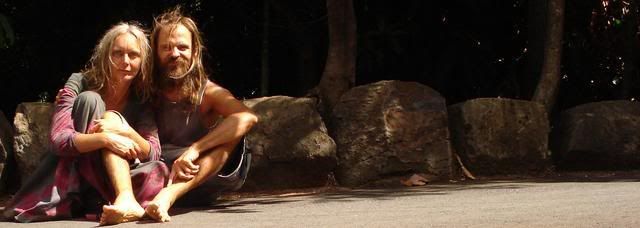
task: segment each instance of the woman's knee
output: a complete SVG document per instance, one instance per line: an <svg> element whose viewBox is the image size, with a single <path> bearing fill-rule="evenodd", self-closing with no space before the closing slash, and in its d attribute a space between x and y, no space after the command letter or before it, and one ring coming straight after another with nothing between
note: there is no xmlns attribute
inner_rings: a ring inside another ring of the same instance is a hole
<svg viewBox="0 0 640 228"><path fill-rule="evenodd" d="M85 91L78 94L78 95L74 102L74 109L78 108L81 109L89 109L93 110L99 108L100 106L104 107L104 102L101 97L97 92L91 91Z"/></svg>
<svg viewBox="0 0 640 228"><path fill-rule="evenodd" d="M75 127L77 131L82 132L86 132L89 128L91 124L92 120L100 118L103 114L105 110L105 106L104 102L99 94L95 92L91 91L86 91L79 94L76 98L73 105L72 111L72 115Z"/></svg>
<svg viewBox="0 0 640 228"><path fill-rule="evenodd" d="M103 113L105 114L102 115L102 119L117 120L122 121L123 119L123 117L119 113L115 111L110 110Z"/></svg>

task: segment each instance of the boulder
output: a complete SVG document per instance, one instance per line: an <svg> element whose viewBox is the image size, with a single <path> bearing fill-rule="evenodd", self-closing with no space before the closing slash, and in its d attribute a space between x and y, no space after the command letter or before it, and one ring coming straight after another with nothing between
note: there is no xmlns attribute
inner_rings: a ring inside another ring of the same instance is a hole
<svg viewBox="0 0 640 228"><path fill-rule="evenodd" d="M35 171L44 154L50 150L51 146L49 137L50 133L51 118L54 110L54 104L39 102L20 103L17 108L14 120L15 132L14 141L15 157L20 177L21 183L24 183L31 173Z"/></svg>
<svg viewBox="0 0 640 228"><path fill-rule="evenodd" d="M332 173L336 165L336 147L334 142L329 136L325 125L316 109L316 100L311 98L295 98L283 96L275 96L246 100L245 104L259 116L259 122L247 136L248 151L252 153L252 162L247 180L243 188L244 190L297 188L323 186L333 180Z"/></svg>
<svg viewBox="0 0 640 228"><path fill-rule="evenodd" d="M13 156L13 128L6 118L3 112L0 111L0 190L4 190L6 184L7 174L4 167L7 167L11 157Z"/></svg>
<svg viewBox="0 0 640 228"><path fill-rule="evenodd" d="M334 138L338 148L338 166L336 172L336 178L341 185L356 186L367 184L389 178L404 177L413 173L423 173L448 178L451 172L451 156L445 99L436 91L424 85L414 82L388 81L381 81L376 83L355 87L344 94L334 109L331 121L335 130Z"/></svg>
<svg viewBox="0 0 640 228"><path fill-rule="evenodd" d="M550 130L548 118L543 106L534 102L520 100L497 98L478 98L449 106L449 116L451 135L454 148L464 162L467 168L474 174L484 175L507 174L527 174L545 171L549 168L551 163L550 152L548 148L548 137Z"/></svg>
<svg viewBox="0 0 640 228"><path fill-rule="evenodd" d="M623 100L616 101L605 101L580 105L562 112L553 132L552 143L556 161L559 168L573 170L602 170L637 169L640 165L640 103Z"/></svg>

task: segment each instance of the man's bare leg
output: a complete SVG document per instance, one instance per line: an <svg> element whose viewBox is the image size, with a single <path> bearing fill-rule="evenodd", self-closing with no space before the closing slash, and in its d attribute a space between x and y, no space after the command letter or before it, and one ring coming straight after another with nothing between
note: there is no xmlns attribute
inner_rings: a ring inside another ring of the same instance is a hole
<svg viewBox="0 0 640 228"><path fill-rule="evenodd" d="M101 152L107 175L109 176L112 185L114 189L116 198L112 205L107 205L103 206L103 211L100 220L100 225L110 225L133 221L141 219L144 215L144 210L134 197L132 187L129 164L127 160L110 151L105 150ZM107 111L104 118L121 118Z"/></svg>
<svg viewBox="0 0 640 228"><path fill-rule="evenodd" d="M176 200L208 179L211 175L215 175L219 172L226 161L231 154L237 143L232 143L215 148L204 156L199 158L194 162L201 168L194 178L188 181L177 181L161 190L145 209L147 215L160 222L166 222L170 221L170 217L168 213L169 208L173 205Z"/></svg>

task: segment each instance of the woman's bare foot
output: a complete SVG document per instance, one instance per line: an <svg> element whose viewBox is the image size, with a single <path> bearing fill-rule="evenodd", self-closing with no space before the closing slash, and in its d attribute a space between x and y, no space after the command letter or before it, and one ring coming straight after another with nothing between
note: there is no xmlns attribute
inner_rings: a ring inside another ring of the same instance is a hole
<svg viewBox="0 0 640 228"><path fill-rule="evenodd" d="M159 222L169 222L171 219L168 213L169 205L169 204L165 202L166 203L158 202L161 200L154 200L146 207L145 211L148 216Z"/></svg>
<svg viewBox="0 0 640 228"><path fill-rule="evenodd" d="M145 211L139 204L135 203L127 203L123 204L104 205L102 214L100 220L100 225L113 225L128 222L140 220L144 215Z"/></svg>

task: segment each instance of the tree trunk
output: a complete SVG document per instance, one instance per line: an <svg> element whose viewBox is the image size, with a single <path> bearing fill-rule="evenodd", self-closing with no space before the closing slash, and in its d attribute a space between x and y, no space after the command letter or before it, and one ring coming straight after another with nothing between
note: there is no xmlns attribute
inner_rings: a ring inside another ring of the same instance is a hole
<svg viewBox="0 0 640 228"><path fill-rule="evenodd" d="M622 35L623 33L622 45L623 75L621 88L617 91L617 99L629 99L631 95L631 91L637 81L639 72L636 64L638 60L638 48L639 48L637 36L638 30L638 6L635 0L629 2L629 12L628 17L623 20L625 20Z"/></svg>
<svg viewBox="0 0 640 228"><path fill-rule="evenodd" d="M267 96L269 93L268 89L269 87L269 25L270 21L269 10L269 0L263 0L263 34L262 41L261 64L261 69L260 92L260 96Z"/></svg>
<svg viewBox="0 0 640 228"><path fill-rule="evenodd" d="M295 69L295 78L291 81L293 88L291 96L305 96L312 89L317 86L322 74L321 69L325 64L318 60L317 55L320 52L326 50L319 48L315 48L314 43L317 38L319 29L314 28L316 23L326 19L326 15L312 21L301 22L294 13L299 13L295 8L288 5L282 1L271 1L270 5L273 15L286 18L286 22L287 29L293 41L289 43L295 53L295 62L292 62L291 67Z"/></svg>
<svg viewBox="0 0 640 228"><path fill-rule="evenodd" d="M355 84L356 43L356 25L354 9L352 0L327 0L327 7L329 34L329 42L328 53L324 70L317 89L321 102L320 111L325 118L329 114L341 96Z"/></svg>
<svg viewBox="0 0 640 228"><path fill-rule="evenodd" d="M548 0L546 31L546 37L544 43L544 58L540 78L532 99L532 101L538 102L544 105L547 113L551 113L557 97L560 75L560 68L562 59L564 14L565 2L564 0Z"/></svg>
<svg viewBox="0 0 640 228"><path fill-rule="evenodd" d="M0 13L0 49L2 49L10 47L15 41L15 35L7 17Z"/></svg>
<svg viewBox="0 0 640 228"><path fill-rule="evenodd" d="M525 73L525 77L521 78L521 87L523 88L522 95L528 99L532 98L538 82L541 75L544 57L544 48L547 20L546 14L547 10L547 4L548 0L529 0L527 4L527 44Z"/></svg>

